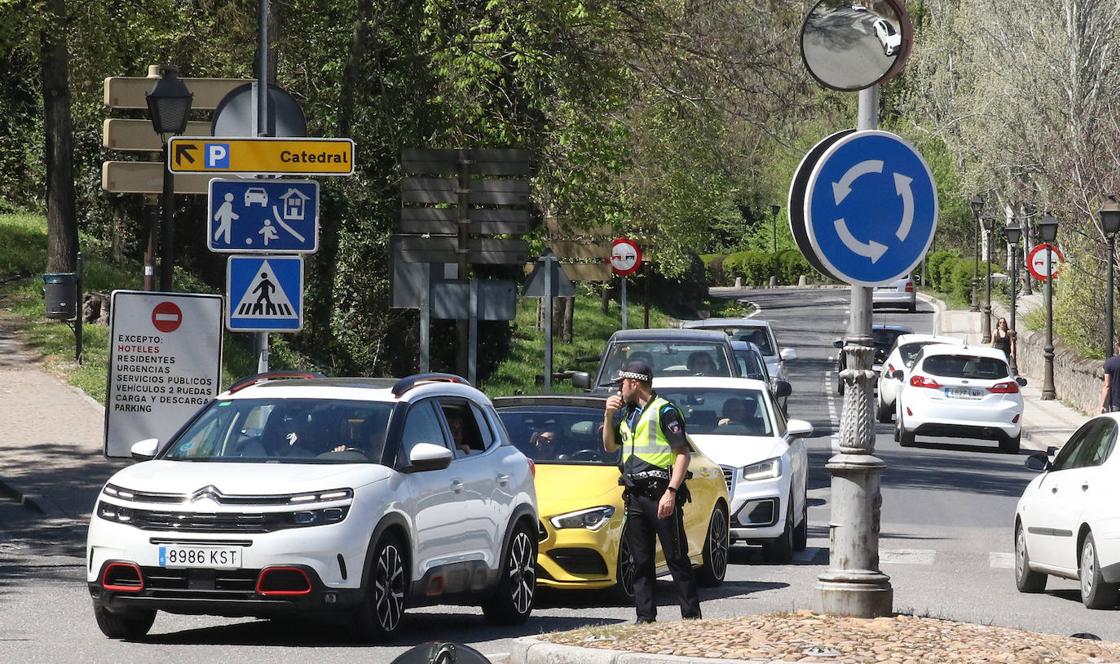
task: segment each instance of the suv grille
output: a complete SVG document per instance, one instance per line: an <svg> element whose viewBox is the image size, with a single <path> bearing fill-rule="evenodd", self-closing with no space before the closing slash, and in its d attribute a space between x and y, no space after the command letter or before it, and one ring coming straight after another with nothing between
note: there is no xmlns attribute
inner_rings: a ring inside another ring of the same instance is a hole
<svg viewBox="0 0 1120 664"><path fill-rule="evenodd" d="M127 516L127 521L120 521L142 530L208 533L266 533L284 529L321 524L304 520L312 511L251 513L243 512L198 512L160 511L131 508L117 508L121 516ZM344 519L349 507L320 509L321 513L329 510L339 514L331 522L336 523Z"/></svg>

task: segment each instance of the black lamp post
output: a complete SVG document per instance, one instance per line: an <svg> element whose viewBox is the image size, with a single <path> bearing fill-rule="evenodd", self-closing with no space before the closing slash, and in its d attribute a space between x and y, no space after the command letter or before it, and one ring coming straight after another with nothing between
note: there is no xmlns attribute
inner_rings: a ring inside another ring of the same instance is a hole
<svg viewBox="0 0 1120 664"><path fill-rule="evenodd" d="M976 230L974 234L974 271L972 281L970 311L975 312L979 311L978 277L980 213L984 205L984 200L980 195L976 194L969 199L969 204L973 212L976 223Z"/></svg>
<svg viewBox="0 0 1120 664"><path fill-rule="evenodd" d="M1114 274L1115 252L1115 236L1120 227L1120 203L1115 196L1111 195L1098 212L1103 230L1108 240L1108 253L1107 257L1108 269L1106 304L1106 338L1105 353L1106 359L1114 354Z"/></svg>
<svg viewBox="0 0 1120 664"><path fill-rule="evenodd" d="M985 344L990 343L992 338L991 325L991 287L992 233L995 223L995 217L990 214L984 214L981 219L987 250L985 258L986 266L986 293L982 316L982 329L983 333L981 342Z"/></svg>
<svg viewBox="0 0 1120 664"><path fill-rule="evenodd" d="M164 66L160 70L160 77L146 96L154 131L163 138L182 133L186 128L193 99L193 95L182 81L177 77L174 68ZM174 235L173 220L174 186L173 176L170 171L170 156L167 149L167 141L164 140L163 158L164 162L162 197L161 260L159 285L160 291L171 291L174 259Z"/></svg>
<svg viewBox="0 0 1120 664"><path fill-rule="evenodd" d="M1009 332L1011 339L1010 368L1013 376L1018 376L1017 358L1017 347L1015 343L1017 334L1016 329L1016 317L1017 307L1016 302L1018 286L1017 273L1019 242L1022 235L1022 229L1013 218L1003 229L1007 240L1011 257L1011 268L1010 311Z"/></svg>
<svg viewBox="0 0 1120 664"><path fill-rule="evenodd" d="M1048 211L1036 225L1042 242L1047 243L1046 258L1047 277L1045 283L1046 321L1046 340L1044 348L1044 382L1041 396L1041 400L1054 400L1056 396L1053 373L1053 359L1054 355L1053 336L1053 314L1052 299L1053 259L1051 247L1056 238L1058 223Z"/></svg>

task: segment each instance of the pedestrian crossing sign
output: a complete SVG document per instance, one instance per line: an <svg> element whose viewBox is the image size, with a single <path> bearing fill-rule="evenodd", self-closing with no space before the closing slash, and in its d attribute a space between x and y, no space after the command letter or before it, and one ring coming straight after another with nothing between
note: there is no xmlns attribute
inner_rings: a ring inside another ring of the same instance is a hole
<svg viewBox="0 0 1120 664"><path fill-rule="evenodd" d="M226 326L230 331L295 332L302 329L303 317L302 298L304 282L303 256L275 255L259 256L230 256L227 268L227 305Z"/></svg>

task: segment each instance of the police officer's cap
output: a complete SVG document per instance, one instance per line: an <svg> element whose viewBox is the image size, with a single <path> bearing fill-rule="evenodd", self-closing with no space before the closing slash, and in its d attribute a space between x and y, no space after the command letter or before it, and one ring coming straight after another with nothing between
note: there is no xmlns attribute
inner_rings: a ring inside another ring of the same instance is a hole
<svg viewBox="0 0 1120 664"><path fill-rule="evenodd" d="M634 379L646 383L651 383L653 378L653 371L648 362L641 360L632 360L625 363L613 381L613 383L620 383L625 379Z"/></svg>

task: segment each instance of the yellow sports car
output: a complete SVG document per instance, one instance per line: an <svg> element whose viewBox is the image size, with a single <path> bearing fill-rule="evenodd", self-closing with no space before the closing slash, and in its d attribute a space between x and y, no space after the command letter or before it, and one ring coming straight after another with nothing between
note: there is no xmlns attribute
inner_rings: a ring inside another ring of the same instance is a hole
<svg viewBox="0 0 1120 664"><path fill-rule="evenodd" d="M579 395L506 396L492 400L515 445L536 463L536 488L539 514L538 535L537 584L553 588L592 589L614 588L624 597L633 597L633 564L623 537L625 524L621 487L619 483L619 453L605 454L601 440L605 396ZM699 452L693 453L689 468L693 475L687 484L692 498L683 508L690 557L700 585L711 587L722 583L727 567L729 539L729 500L726 480L720 467ZM657 563L658 575L669 572L658 544Z"/></svg>

